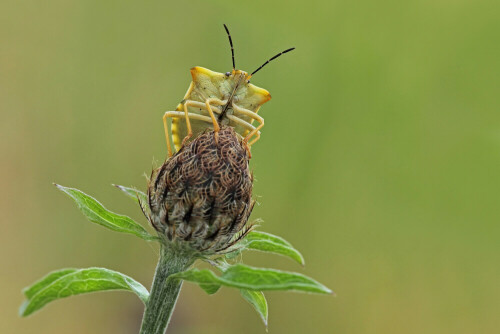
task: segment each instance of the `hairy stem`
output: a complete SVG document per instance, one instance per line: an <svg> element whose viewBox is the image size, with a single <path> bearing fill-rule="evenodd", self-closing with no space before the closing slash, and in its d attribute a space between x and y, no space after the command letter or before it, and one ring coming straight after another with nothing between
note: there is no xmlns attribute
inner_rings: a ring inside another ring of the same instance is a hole
<svg viewBox="0 0 500 334"><path fill-rule="evenodd" d="M169 279L169 276L178 272L188 269L195 259L191 253L173 247L169 247L162 245L160 251L160 256L150 294L145 310L141 326L140 334L164 334L169 322L179 294L182 286L182 281L175 279Z"/></svg>

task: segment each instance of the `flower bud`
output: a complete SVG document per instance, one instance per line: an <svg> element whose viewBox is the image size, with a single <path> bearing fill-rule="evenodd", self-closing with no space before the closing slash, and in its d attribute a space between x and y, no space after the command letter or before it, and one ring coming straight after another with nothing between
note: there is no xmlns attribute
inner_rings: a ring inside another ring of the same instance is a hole
<svg viewBox="0 0 500 334"><path fill-rule="evenodd" d="M224 127L216 134L212 131L203 133L183 147L159 168L153 171L148 187L148 198L151 211L150 221L158 233L165 241L182 243L203 254L213 254L223 251L241 239L251 229L246 225L255 202L252 197L253 176L249 168L249 163L246 149L232 127Z"/></svg>

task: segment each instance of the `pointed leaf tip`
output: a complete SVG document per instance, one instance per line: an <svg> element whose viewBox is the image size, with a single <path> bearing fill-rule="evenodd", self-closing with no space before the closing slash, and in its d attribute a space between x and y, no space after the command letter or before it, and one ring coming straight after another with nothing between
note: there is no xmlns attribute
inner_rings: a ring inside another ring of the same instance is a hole
<svg viewBox="0 0 500 334"><path fill-rule="evenodd" d="M252 305L252 306L259 315L265 326L267 331L268 323L268 308L267 301L264 295L261 291L255 291L243 289L240 289L240 293L245 300Z"/></svg>
<svg viewBox="0 0 500 334"><path fill-rule="evenodd" d="M113 184L113 186L120 190L127 196L132 199L140 205L141 209L146 217L148 220L151 213L148 203L149 202L148 197L145 193L141 191L134 188Z"/></svg>

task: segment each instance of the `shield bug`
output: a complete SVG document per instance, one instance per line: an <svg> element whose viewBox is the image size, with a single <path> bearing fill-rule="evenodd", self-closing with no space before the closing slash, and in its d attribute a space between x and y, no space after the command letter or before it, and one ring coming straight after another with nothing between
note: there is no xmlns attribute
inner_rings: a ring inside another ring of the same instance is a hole
<svg viewBox="0 0 500 334"><path fill-rule="evenodd" d="M271 61L295 48L289 48L279 53L271 58L250 74L244 71L236 69L235 64L234 50L231 36L226 25L224 24L231 48L232 60L232 72L220 73L198 66L191 69L192 81L183 99L174 111L166 111L163 117L169 157L173 155L168 124L168 118L172 119L171 133L174 146L177 152L194 134L196 136L207 129L213 129L216 141L221 126L230 126L234 128L236 133L242 137L249 153L249 148L260 138L260 130L264 125L264 120L258 113L261 106L272 98L270 93L266 90L250 83L250 78ZM256 126L252 125L255 120L259 124Z"/></svg>

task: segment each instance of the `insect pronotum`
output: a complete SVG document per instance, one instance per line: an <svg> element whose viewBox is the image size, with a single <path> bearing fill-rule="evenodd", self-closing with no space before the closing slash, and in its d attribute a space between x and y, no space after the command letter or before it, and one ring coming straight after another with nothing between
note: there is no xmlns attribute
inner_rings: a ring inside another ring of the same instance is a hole
<svg viewBox="0 0 500 334"><path fill-rule="evenodd" d="M257 113L263 104L272 98L269 92L250 83L250 78L271 61L295 48L289 48L279 53L271 58L250 74L244 71L236 69L235 64L234 50L231 36L226 25L224 24L231 48L233 70L231 72L221 73L215 72L205 68L197 66L191 69L192 81L184 97L175 110L165 112L163 119L169 157L173 155L168 124L168 118L172 118L172 137L174 146L177 152L193 135L197 135L209 127L214 130L216 138L221 125L233 127L242 138L250 154L249 147L255 143L260 137L260 130L264 125L264 119ZM255 120L259 124L256 126L252 125Z"/></svg>

